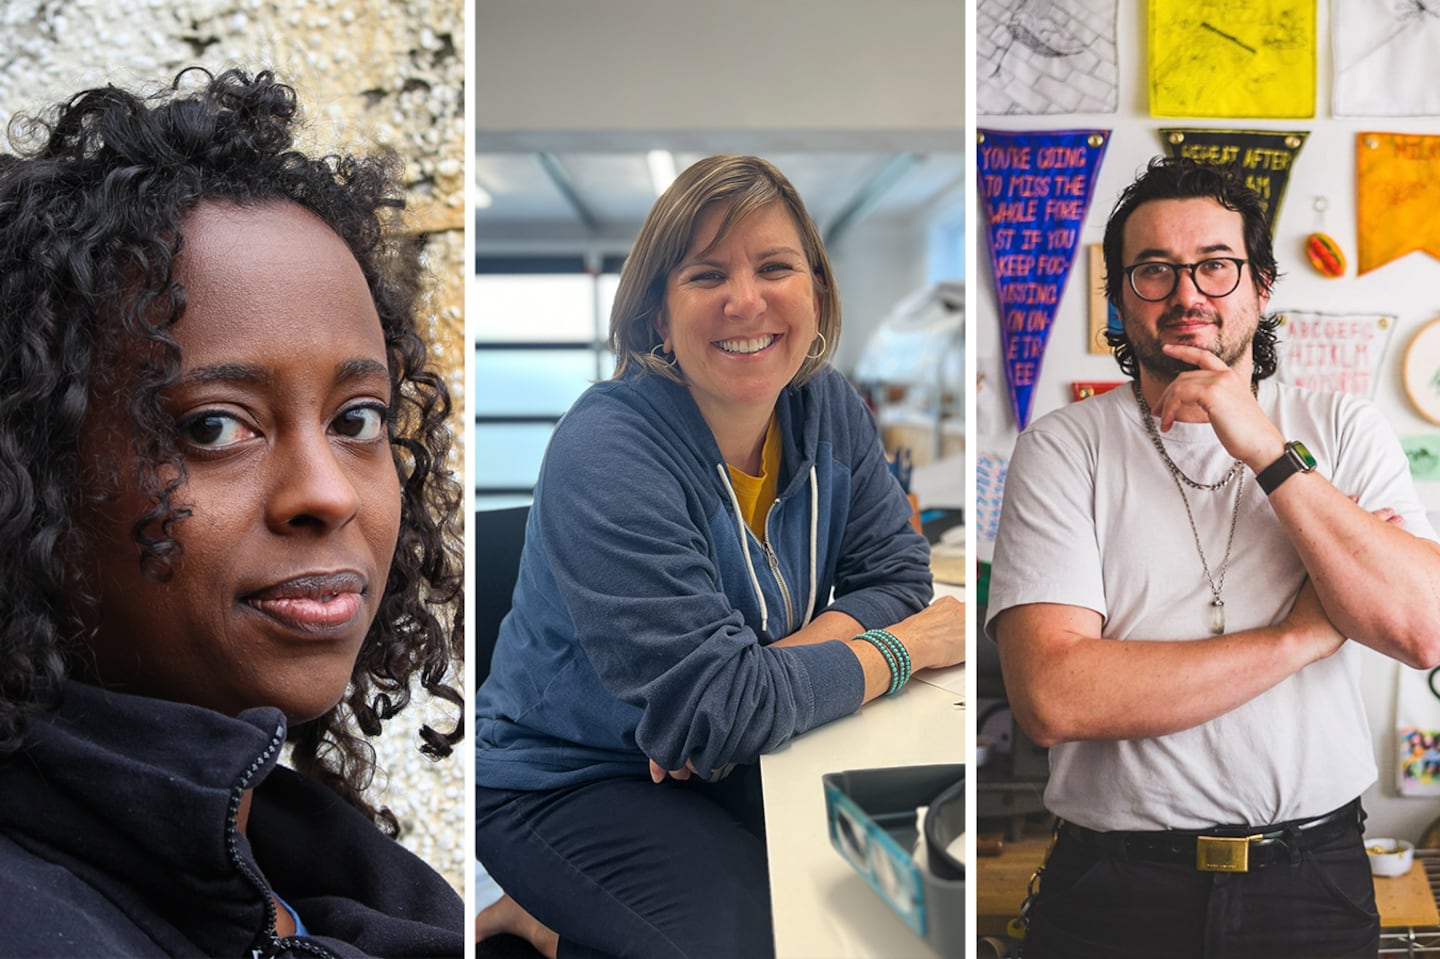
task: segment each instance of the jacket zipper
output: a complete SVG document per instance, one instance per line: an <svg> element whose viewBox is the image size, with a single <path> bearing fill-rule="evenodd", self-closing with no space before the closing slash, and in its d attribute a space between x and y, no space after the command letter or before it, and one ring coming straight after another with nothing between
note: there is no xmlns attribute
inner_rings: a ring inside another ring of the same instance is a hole
<svg viewBox="0 0 1440 959"><path fill-rule="evenodd" d="M770 520L781 501L778 496L767 512L765 524L766 534L766 541L760 544L765 554L769 566L778 585L785 610L786 620L786 627L783 635L787 636L793 631L793 608L791 595L780 568L778 556L770 545Z"/></svg>
<svg viewBox="0 0 1440 959"><path fill-rule="evenodd" d="M238 849L238 813L242 797L256 772L285 741L285 726L277 728L266 748L250 765L231 794L227 821L227 847L232 863L256 888L264 901L266 925L260 934L268 940L264 947L253 947L250 952L252 959L260 959L278 954L284 948L294 947L319 956L334 958L329 951L301 939L289 937L281 938L276 931L276 908L269 885L247 865Z"/></svg>

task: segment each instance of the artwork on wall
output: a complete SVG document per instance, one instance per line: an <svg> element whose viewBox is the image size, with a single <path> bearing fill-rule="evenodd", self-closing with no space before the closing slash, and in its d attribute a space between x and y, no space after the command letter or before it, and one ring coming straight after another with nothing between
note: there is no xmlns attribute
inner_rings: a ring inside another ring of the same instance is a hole
<svg viewBox="0 0 1440 959"><path fill-rule="evenodd" d="M1106 393L1118 387L1125 385L1129 381L1076 381L1071 384L1071 392L1072 402L1076 402Z"/></svg>
<svg viewBox="0 0 1440 959"><path fill-rule="evenodd" d="M1348 393L1368 398L1373 396L1381 362L1397 317L1381 314L1335 314L1320 312L1286 311L1278 314L1280 339L1278 377L1281 382L1309 389Z"/></svg>
<svg viewBox="0 0 1440 959"><path fill-rule="evenodd" d="M1279 210L1294 162L1308 135L1307 131L1286 132L1166 128L1158 132L1169 156L1184 157L1203 163L1238 164L1244 171L1246 183L1264 199L1272 233L1279 214Z"/></svg>
<svg viewBox="0 0 1440 959"><path fill-rule="evenodd" d="M1364 132L1356 134L1356 199L1357 271L1361 275L1418 249L1440 258L1440 203L1440 135Z"/></svg>
<svg viewBox="0 0 1440 959"><path fill-rule="evenodd" d="M1440 796L1440 690L1436 687L1440 678L1440 668L1427 671L1401 669L1396 671L1397 681L1395 718L1397 761L1396 765L1397 789L1401 796Z"/></svg>
<svg viewBox="0 0 1440 959"><path fill-rule="evenodd" d="M1429 421L1440 424L1440 319L1432 319L1417 331L1407 347L1402 366L1402 380L1407 397L1418 412Z"/></svg>
<svg viewBox="0 0 1440 959"><path fill-rule="evenodd" d="M1117 89L1116 0L979 0L976 10L976 110L979 115L1085 113L1112 113L1117 109Z"/></svg>
<svg viewBox="0 0 1440 959"><path fill-rule="evenodd" d="M1204 117L1297 118L1314 116L1316 83L1316 5L1314 0L1210 0L1198 4L1191 0L1149 0L1149 71L1150 109L1153 116Z"/></svg>
<svg viewBox="0 0 1440 959"><path fill-rule="evenodd" d="M1108 300L1105 289L1105 264L1102 244L1096 243L1088 246L1088 261L1087 282L1090 294L1089 305L1089 317L1088 352L1097 355L1109 354L1111 350L1104 335L1107 330L1120 331L1121 325L1118 312Z"/></svg>
<svg viewBox="0 0 1440 959"><path fill-rule="evenodd" d="M1028 132L980 130L977 157L980 190L987 219L987 238L999 307L1004 368L1017 428L1024 429L1029 420L1035 386L1053 321L1073 260L1109 132L1098 130Z"/></svg>
<svg viewBox="0 0 1440 959"><path fill-rule="evenodd" d="M1331 0L1334 75L1333 111L1336 116L1419 116L1440 114L1440 83L1436 83L1440 52L1440 11L1418 0L1408 2L1376 3L1372 0Z"/></svg>
<svg viewBox="0 0 1440 959"><path fill-rule="evenodd" d="M981 544L993 544L996 536L1005 480L1008 471L1009 457L1000 454L982 450L977 452L975 481L977 542Z"/></svg>
<svg viewBox="0 0 1440 959"><path fill-rule="evenodd" d="M1433 434L1422 434L1401 437L1400 441L1407 458L1412 479L1416 481L1435 482L1440 481L1440 436Z"/></svg>

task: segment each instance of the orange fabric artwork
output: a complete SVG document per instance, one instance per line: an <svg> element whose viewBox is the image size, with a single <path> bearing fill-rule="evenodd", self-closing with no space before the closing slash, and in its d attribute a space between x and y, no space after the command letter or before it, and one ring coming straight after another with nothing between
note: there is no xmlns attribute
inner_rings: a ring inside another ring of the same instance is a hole
<svg viewBox="0 0 1440 959"><path fill-rule="evenodd" d="M1419 249L1440 260L1440 220L1434 213L1440 206L1440 136L1430 135L1360 132L1356 139L1357 273L1363 274Z"/></svg>

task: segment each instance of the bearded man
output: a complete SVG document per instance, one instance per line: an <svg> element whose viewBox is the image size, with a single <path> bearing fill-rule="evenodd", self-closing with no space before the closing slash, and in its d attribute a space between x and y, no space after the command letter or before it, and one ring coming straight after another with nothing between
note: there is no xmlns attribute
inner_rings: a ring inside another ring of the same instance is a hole
<svg viewBox="0 0 1440 959"><path fill-rule="evenodd" d="M1236 171L1159 158L1121 194L1104 237L1107 295L1121 315L1124 331L1109 340L1131 385L1041 417L1020 437L1011 461L995 549L987 633L997 642L1010 702L1020 726L1051 753L1046 805L1059 819L1056 842L1027 908L1027 957L1374 957L1378 927L1358 797L1377 777L1359 681L1360 643L1416 668L1440 663L1440 550L1410 480L1406 457L1381 415L1362 399L1277 385L1275 321L1263 315L1278 274L1263 202Z"/></svg>

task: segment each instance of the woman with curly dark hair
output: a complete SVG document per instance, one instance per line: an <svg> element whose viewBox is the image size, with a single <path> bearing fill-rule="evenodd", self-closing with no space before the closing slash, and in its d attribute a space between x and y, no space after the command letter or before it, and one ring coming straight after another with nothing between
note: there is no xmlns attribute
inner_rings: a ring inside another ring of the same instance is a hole
<svg viewBox="0 0 1440 959"><path fill-rule="evenodd" d="M8 955L459 955L463 907L444 879L394 841L396 819L363 798L375 765L368 739L409 703L412 681L458 708L462 700L445 678L462 653L461 576L453 529L460 489L447 470L449 396L415 328L419 251L392 242L385 227L398 201L391 162L305 155L291 147L299 113L294 92L269 74L187 72L153 97L108 87L81 92L49 115L11 123L16 155L0 155L0 902L0 953ZM424 753L444 757L462 734L423 728ZM287 739L294 770L276 764Z"/></svg>

